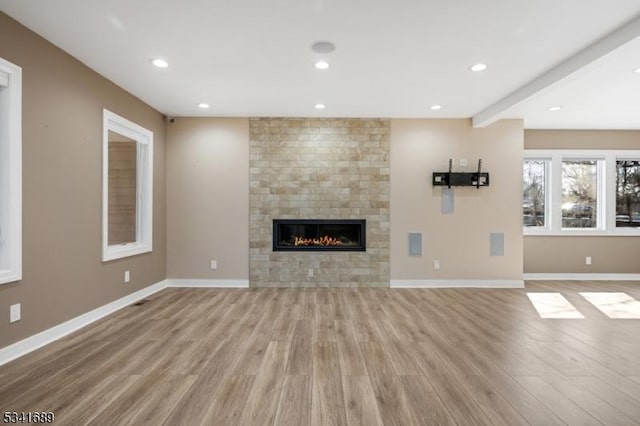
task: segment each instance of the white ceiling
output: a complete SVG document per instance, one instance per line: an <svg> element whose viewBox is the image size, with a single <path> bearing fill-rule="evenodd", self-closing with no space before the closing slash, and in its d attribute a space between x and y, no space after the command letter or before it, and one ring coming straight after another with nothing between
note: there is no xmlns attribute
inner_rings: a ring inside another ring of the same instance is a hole
<svg viewBox="0 0 640 426"><path fill-rule="evenodd" d="M172 116L317 116L340 117L474 117L475 124L484 125L503 117L524 118L526 128L640 128L640 73L631 72L640 66L640 4L639 0L449 0L184 0L180 1L82 0L0 0L0 9L160 111ZM328 55L316 55L309 47L317 40L331 40L338 48ZM150 58L163 57L171 64L166 70L150 66ZM332 65L326 72L314 69L313 62L322 57ZM489 65L486 71L474 74L467 67L480 61ZM199 101L211 104L209 111L197 108ZM551 105L563 105L561 111L548 112ZM322 112L313 108L316 103L327 104ZM440 111L430 111L431 104L443 105ZM580 51L587 52L576 60L570 59Z"/></svg>

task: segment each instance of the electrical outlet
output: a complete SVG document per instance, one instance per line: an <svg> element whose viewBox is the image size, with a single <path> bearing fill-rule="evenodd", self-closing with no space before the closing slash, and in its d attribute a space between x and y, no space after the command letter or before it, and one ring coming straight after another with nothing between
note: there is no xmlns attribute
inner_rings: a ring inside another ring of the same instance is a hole
<svg viewBox="0 0 640 426"><path fill-rule="evenodd" d="M433 263L433 269L436 270L440 270L440 261L438 260L434 260Z"/></svg>
<svg viewBox="0 0 640 426"><path fill-rule="evenodd" d="M130 282L130 271L128 270L127 269L124 273L124 282L126 283Z"/></svg>
<svg viewBox="0 0 640 426"><path fill-rule="evenodd" d="M313 268L309 268L308 271L308 277L312 277L314 276L314 272Z"/></svg>
<svg viewBox="0 0 640 426"><path fill-rule="evenodd" d="M459 159L459 166L461 167L465 167L469 164L468 163L466 158L463 158Z"/></svg>
<svg viewBox="0 0 640 426"><path fill-rule="evenodd" d="M19 303L17 304L10 305L10 323L12 323L20 320L21 318L21 304Z"/></svg>
<svg viewBox="0 0 640 426"><path fill-rule="evenodd" d="M585 264L587 265L591 265L592 263L592 258L591 256L587 256L585 260Z"/></svg>
<svg viewBox="0 0 640 426"><path fill-rule="evenodd" d="M212 270L216 270L217 268L217 260L211 260L210 265L210 269Z"/></svg>

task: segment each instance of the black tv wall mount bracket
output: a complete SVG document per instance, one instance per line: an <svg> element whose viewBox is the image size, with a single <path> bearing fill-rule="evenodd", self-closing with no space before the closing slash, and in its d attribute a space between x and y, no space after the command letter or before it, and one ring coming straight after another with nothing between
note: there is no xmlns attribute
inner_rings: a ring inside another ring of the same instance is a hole
<svg viewBox="0 0 640 426"><path fill-rule="evenodd" d="M453 163L453 159L449 159L449 172L433 172L433 177L432 182L433 186L446 186L449 188L457 186L474 186L477 188L489 186L489 172L481 172L482 166L482 159L478 159L478 167L477 172L452 172Z"/></svg>

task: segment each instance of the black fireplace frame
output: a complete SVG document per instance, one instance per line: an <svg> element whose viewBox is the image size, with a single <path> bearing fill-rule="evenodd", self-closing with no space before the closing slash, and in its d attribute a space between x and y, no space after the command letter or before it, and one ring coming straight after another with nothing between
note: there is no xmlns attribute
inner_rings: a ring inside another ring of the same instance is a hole
<svg viewBox="0 0 640 426"><path fill-rule="evenodd" d="M366 251L366 219L277 219L273 219L273 233L272 237L273 245L273 251L321 251L325 252L344 251ZM319 227L325 225L360 225L358 235L360 244L356 246L303 246L281 245L280 227L279 225L316 225Z"/></svg>

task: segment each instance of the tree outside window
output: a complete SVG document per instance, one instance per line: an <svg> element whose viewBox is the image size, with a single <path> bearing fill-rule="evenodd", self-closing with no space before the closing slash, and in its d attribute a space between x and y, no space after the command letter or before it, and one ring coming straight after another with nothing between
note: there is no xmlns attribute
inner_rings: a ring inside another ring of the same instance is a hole
<svg viewBox="0 0 640 426"><path fill-rule="evenodd" d="M616 227L640 227L640 161L636 160L618 160L616 163Z"/></svg>
<svg viewBox="0 0 640 426"><path fill-rule="evenodd" d="M523 199L522 203L523 213L523 225L526 227L546 227L545 210L545 183L546 161L542 160L525 160L523 166Z"/></svg>
<svg viewBox="0 0 640 426"><path fill-rule="evenodd" d="M597 160L566 160L562 162L562 228L597 228L597 199L598 173Z"/></svg>

